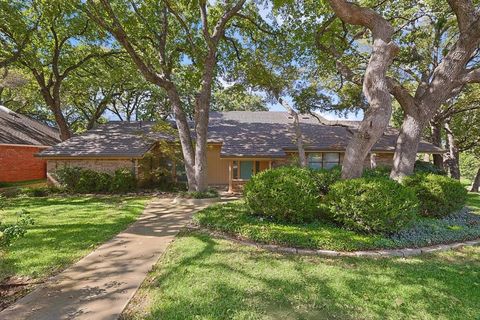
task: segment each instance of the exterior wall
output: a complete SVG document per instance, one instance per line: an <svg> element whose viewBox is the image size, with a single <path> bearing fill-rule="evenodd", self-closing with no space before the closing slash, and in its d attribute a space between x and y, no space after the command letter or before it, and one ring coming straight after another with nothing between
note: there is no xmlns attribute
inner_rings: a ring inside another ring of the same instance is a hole
<svg viewBox="0 0 480 320"><path fill-rule="evenodd" d="M134 160L122 159L66 159L58 160L54 159L52 160L47 160L47 176L50 182L55 183L54 172L58 169L65 167L78 167L92 170L100 172L113 173L115 170L125 168L133 169L137 173L138 169Z"/></svg>
<svg viewBox="0 0 480 320"><path fill-rule="evenodd" d="M377 167L392 167L393 165L393 158L394 154L392 153L375 153L374 158L375 156L375 162ZM365 168L370 168L371 166L371 162L370 157L367 156L364 163Z"/></svg>
<svg viewBox="0 0 480 320"><path fill-rule="evenodd" d="M38 179L42 179L46 177L46 161L33 156L45 148L40 147L0 145L0 182L12 182L33 180Z"/></svg>
<svg viewBox="0 0 480 320"><path fill-rule="evenodd" d="M228 185L229 181L229 161L224 159L220 159L220 153L221 145L209 145L207 152L207 183L210 185Z"/></svg>

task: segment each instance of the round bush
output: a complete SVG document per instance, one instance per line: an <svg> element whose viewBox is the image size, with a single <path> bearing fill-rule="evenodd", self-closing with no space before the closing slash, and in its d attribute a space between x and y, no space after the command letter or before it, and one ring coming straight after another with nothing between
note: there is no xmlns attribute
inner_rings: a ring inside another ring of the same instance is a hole
<svg viewBox="0 0 480 320"><path fill-rule="evenodd" d="M316 182L318 191L323 195L327 194L332 184L340 180L341 174L341 166L337 166L331 169L310 169Z"/></svg>
<svg viewBox="0 0 480 320"><path fill-rule="evenodd" d="M430 173L438 175L446 175L446 172L442 169L439 168L432 163L419 160L418 159L415 163L414 168L414 172L417 173Z"/></svg>
<svg viewBox="0 0 480 320"><path fill-rule="evenodd" d="M357 178L359 179L342 180L332 185L328 194L325 198L325 203L328 213L333 220L352 230L370 233L389 233L397 231L404 227L415 218L418 212L418 201L413 190L405 187L395 181L385 178Z"/></svg>
<svg viewBox="0 0 480 320"><path fill-rule="evenodd" d="M467 191L458 180L436 174L416 174L405 178L401 182L406 186L413 189L420 202L420 212L423 216L432 217L443 217L461 209L465 204L467 197Z"/></svg>
<svg viewBox="0 0 480 320"><path fill-rule="evenodd" d="M251 213L270 218L280 222L301 223L313 220L318 215L320 194L319 194L316 181L311 170L297 167L281 167L275 169L267 170L259 173L252 177L245 186L244 191L244 195L246 203Z"/></svg>

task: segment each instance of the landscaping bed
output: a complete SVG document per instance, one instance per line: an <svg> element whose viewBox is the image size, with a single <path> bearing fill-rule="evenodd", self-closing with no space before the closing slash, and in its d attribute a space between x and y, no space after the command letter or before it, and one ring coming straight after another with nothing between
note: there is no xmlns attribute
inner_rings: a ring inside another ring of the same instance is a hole
<svg viewBox="0 0 480 320"><path fill-rule="evenodd" d="M99 245L123 230L141 214L149 197L111 195L102 197L94 196L69 196L63 195L44 197L19 197L8 199L3 211L0 211L1 221L7 223L15 221L18 211L24 209L33 220L34 224L27 227L25 236L17 240L3 252L0 251L0 310L41 282L46 278L64 269L93 250Z"/></svg>
<svg viewBox="0 0 480 320"><path fill-rule="evenodd" d="M469 207L440 219L426 218L419 218L406 228L388 235L378 234L364 234L342 228L331 222L324 220L318 220L312 223L300 224L280 223L250 214L243 201L239 201L214 205L200 211L194 215L194 222L203 227L222 232L240 239L245 239L265 244L272 244L298 248L348 251L404 248L408 247L413 248L438 244L443 244L476 239L480 238L480 194L470 194L468 200Z"/></svg>

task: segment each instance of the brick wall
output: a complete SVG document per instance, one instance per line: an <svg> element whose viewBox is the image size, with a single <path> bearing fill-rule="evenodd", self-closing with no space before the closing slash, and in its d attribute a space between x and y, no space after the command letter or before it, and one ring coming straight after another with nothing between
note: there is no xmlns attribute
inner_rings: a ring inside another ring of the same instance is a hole
<svg viewBox="0 0 480 320"><path fill-rule="evenodd" d="M39 159L33 156L45 148L37 147L0 145L0 182L12 182L33 180L38 179L42 179L46 177L46 161Z"/></svg>
<svg viewBox="0 0 480 320"><path fill-rule="evenodd" d="M136 175L138 167L136 169L135 164L132 160L124 159L91 159L93 160L85 159L75 159L73 160L47 160L47 176L50 182L55 183L54 172L58 169L62 168L66 166L71 167L78 167L92 170L100 172L113 173L115 170L124 168L131 169L135 170Z"/></svg>

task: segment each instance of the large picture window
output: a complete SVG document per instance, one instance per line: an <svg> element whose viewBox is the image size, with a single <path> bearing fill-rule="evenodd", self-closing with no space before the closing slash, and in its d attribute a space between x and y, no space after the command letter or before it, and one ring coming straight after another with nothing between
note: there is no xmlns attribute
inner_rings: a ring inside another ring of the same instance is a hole
<svg viewBox="0 0 480 320"><path fill-rule="evenodd" d="M317 169L323 168L328 169L330 169L338 165L340 165L340 154L338 153L309 153L308 156L308 164L310 168Z"/></svg>

